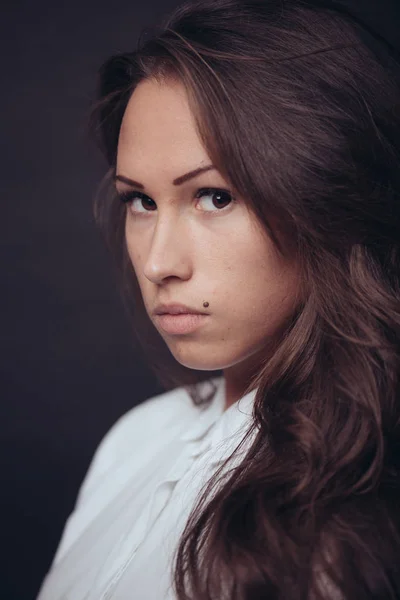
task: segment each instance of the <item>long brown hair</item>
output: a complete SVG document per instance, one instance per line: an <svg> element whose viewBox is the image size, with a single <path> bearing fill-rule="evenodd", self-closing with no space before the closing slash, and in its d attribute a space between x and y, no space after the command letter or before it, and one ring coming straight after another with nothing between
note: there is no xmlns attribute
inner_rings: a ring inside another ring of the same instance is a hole
<svg viewBox="0 0 400 600"><path fill-rule="evenodd" d="M388 45L378 39L375 52L366 44L356 21L316 0L200 0L183 3L157 28L145 30L135 50L110 57L100 69L98 96L91 123L108 162L110 175L115 167L119 131L126 104L138 83L147 78L174 79L184 83L201 139L213 163L243 197L282 253L295 253L304 287L305 299L251 383L257 386L253 414L255 437L243 460L222 478L215 474L191 513L174 558L174 587L178 600L328 599L342 597L353 600L400 598L400 423L399 372L400 280L400 63ZM196 384L210 373L192 371L177 363L148 318L126 250L124 235L125 209L112 192L96 196L95 215L116 260L122 292L136 328L165 386L188 385L197 403Z"/></svg>

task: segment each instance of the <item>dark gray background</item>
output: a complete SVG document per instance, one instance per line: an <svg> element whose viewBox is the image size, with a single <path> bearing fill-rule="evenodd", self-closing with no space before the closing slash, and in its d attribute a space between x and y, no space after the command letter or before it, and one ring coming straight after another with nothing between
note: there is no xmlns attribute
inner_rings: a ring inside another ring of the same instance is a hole
<svg viewBox="0 0 400 600"><path fill-rule="evenodd" d="M179 1L119 1L69 0L65 2L25 1L3 3L1 23L1 198L0 239L1 281L0 304L1 351L0 364L1 398L0 438L1 476L1 562L0 599L5 600L33 600L56 550L66 517L72 510L78 489L98 442L119 416L144 399L162 391L133 340L116 286L110 259L92 217L92 198L107 166L87 133L87 119L98 67L112 53L134 49L141 28L158 22L163 14L178 5Z"/></svg>

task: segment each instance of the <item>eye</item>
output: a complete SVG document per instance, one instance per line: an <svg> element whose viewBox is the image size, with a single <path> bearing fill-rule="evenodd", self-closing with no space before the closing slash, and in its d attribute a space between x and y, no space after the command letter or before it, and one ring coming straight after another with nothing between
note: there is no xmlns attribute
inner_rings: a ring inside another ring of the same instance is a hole
<svg viewBox="0 0 400 600"><path fill-rule="evenodd" d="M203 204L206 208L200 209L204 212L221 212L229 207L229 204L235 202L235 199L231 193L227 190L216 188L202 188L197 191L195 198L202 200L204 199ZM146 195L137 191L131 191L127 192L116 192L121 201L129 205L131 211L136 214L142 214L155 211L157 207L156 203Z"/></svg>
<svg viewBox="0 0 400 600"><path fill-rule="evenodd" d="M154 211L157 208L155 202L150 198L144 194L140 192L133 191L131 192L124 192L118 193L120 200L124 203L129 204L132 209L132 212L137 213L142 213ZM148 205L150 205L150 210L147 209ZM137 202L134 208L133 207L136 200Z"/></svg>
<svg viewBox="0 0 400 600"><path fill-rule="evenodd" d="M204 199L202 198L211 199L208 204L211 205L211 210L206 209L205 212L220 212L224 209L227 208L226 203L233 203L234 199L231 193L226 190L219 189L215 188L204 188L197 191L196 198ZM212 210L213 207L220 210L214 211ZM207 206L207 201L202 204Z"/></svg>

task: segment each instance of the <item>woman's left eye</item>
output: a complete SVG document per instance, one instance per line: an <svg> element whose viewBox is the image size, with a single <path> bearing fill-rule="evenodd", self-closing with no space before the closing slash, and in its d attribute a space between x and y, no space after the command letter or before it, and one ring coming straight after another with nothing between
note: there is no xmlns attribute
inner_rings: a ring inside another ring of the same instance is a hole
<svg viewBox="0 0 400 600"><path fill-rule="evenodd" d="M196 198L204 199L212 199L209 201L209 205L220 210L216 211L217 212L221 212L223 209L227 208L226 203L233 203L235 200L231 193L226 190L219 189L213 188L202 188L196 193ZM206 207L205 212L215 212L211 209L209 211ZM203 203L207 205L207 202Z"/></svg>

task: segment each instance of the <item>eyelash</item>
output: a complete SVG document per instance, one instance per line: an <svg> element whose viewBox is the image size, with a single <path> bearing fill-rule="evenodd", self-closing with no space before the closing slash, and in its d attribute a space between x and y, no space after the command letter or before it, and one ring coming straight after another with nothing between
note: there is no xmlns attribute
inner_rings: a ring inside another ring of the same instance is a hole
<svg viewBox="0 0 400 600"><path fill-rule="evenodd" d="M209 187L207 188L200 188L196 193L195 198L201 198L207 195L212 195L215 193L221 193L228 194L231 201L229 205L223 208L210 211L203 211L201 212L213 214L217 213L221 213L229 209L230 206L236 202L235 198L229 190L221 188L215 188ZM122 203L129 204L134 198L147 198L151 200L148 196L138 191L131 191L127 192L117 192L117 195ZM146 210L142 212L133 211L135 215L143 214L147 212L150 213L156 211L148 211Z"/></svg>

